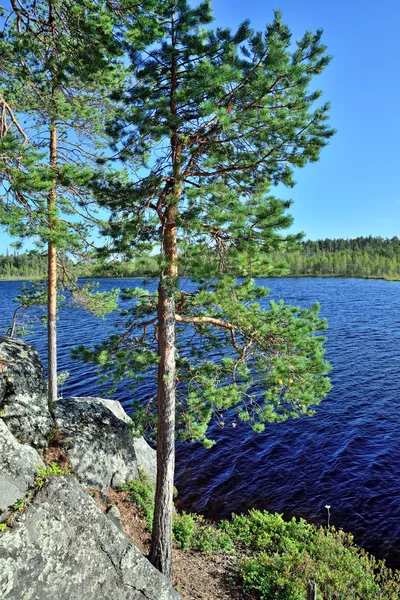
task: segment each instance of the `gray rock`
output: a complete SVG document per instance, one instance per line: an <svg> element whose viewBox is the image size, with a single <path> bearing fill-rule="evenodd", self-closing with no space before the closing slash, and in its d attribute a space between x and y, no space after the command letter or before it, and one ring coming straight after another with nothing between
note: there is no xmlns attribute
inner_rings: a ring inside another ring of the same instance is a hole
<svg viewBox="0 0 400 600"><path fill-rule="evenodd" d="M104 515L72 476L54 478L38 493L14 527L0 534L0 599L5 600L100 600L178 600L182 598L158 571L154 569L122 532Z"/></svg>
<svg viewBox="0 0 400 600"><path fill-rule="evenodd" d="M44 467L42 460L36 451L28 445L21 445L10 432L0 418L0 446L1 450L0 457L0 523L6 519L10 509L14 503L25 497L29 489L33 484L36 470L38 466Z"/></svg>
<svg viewBox="0 0 400 600"><path fill-rule="evenodd" d="M112 487L139 476L140 468L155 482L156 474L156 461L155 452L151 449L143 438L132 437L131 421L119 402L91 397L60 399L54 408L55 424L48 410L43 368L38 353L28 344L21 340L0 336L0 408L5 423L17 439L36 448L46 448L48 444L48 434L57 425L66 441L65 449L72 467L86 486L96 487L105 493Z"/></svg>
<svg viewBox="0 0 400 600"><path fill-rule="evenodd" d="M2 417L13 434L21 441L42 449L47 446L46 435L54 426L48 409L43 367L38 354L31 346L22 340L0 336L0 409L2 413Z"/></svg>
<svg viewBox="0 0 400 600"><path fill-rule="evenodd" d="M132 422L130 418L125 411L120 403L120 402L114 400L99 398L101 397L80 397L79 400L82 401L82 400L89 401L93 403L97 403L108 408L118 418L126 423L130 425Z"/></svg>
<svg viewBox="0 0 400 600"><path fill-rule="evenodd" d="M150 448L143 438L134 438L132 434L131 421L124 411L119 402L88 397L77 398L59 399L54 412L57 424L64 442L64 450L68 456L73 470L87 487L95 487L106 493L109 489L139 476L139 469L143 469L154 483L156 474L156 460L155 451Z"/></svg>
<svg viewBox="0 0 400 600"><path fill-rule="evenodd" d="M110 506L106 512L107 517L121 530L123 530L123 527L121 519L121 514L119 510L116 506Z"/></svg>

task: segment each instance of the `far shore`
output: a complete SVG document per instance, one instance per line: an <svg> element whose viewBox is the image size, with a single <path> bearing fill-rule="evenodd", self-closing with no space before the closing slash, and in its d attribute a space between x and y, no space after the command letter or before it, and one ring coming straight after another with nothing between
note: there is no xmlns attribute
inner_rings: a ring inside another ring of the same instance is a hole
<svg viewBox="0 0 400 600"><path fill-rule="evenodd" d="M366 276L356 275L352 276L339 274L322 274L318 275L306 274L290 274L288 275L273 276L267 275L256 275L252 277L256 279L266 278L271 279L281 279L294 278L299 279L304 278L321 279L319 278L364 279L369 279L391 281L400 281L400 275L396 276L378 276L372 275ZM80 279L91 279L95 280L108 279L156 279L157 275L131 275L127 276L109 275L94 276L92 275L82 275L77 278ZM5 278L0 277L0 281L38 281L45 280L45 278L36 276L14 276ZM190 278L190 275L181 275L180 278Z"/></svg>

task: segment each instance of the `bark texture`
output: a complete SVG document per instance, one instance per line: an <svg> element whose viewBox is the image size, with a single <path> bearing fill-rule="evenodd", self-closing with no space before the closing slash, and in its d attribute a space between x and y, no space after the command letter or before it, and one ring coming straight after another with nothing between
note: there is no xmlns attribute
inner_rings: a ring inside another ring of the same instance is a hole
<svg viewBox="0 0 400 600"><path fill-rule="evenodd" d="M159 571L169 578L172 579L172 514L175 459L175 310L173 294L169 288L167 280L161 280L159 287L159 302L158 306L159 322L159 352L160 360L158 374L158 420L157 443L157 473L155 506L150 561Z"/></svg>
<svg viewBox="0 0 400 600"><path fill-rule="evenodd" d="M50 408L57 400L58 393L57 386L57 335L56 331L57 311L57 251L53 241L49 241L48 246L48 399ZM50 229L54 229L54 222L56 218L56 185L54 184L48 198L48 205L49 225ZM56 125L53 123L51 127L50 136L50 165L57 165L57 134Z"/></svg>
<svg viewBox="0 0 400 600"><path fill-rule="evenodd" d="M176 384L175 309L174 293L177 285L178 265L177 235L176 224L179 211L179 203L183 188L183 181L181 167L181 156L182 148L176 126L174 124L170 138L171 154L171 162L173 177L166 184L158 200L157 210L161 224L161 241L166 268L161 277L158 289L158 351L159 357L158 380L158 418L157 441L157 474L155 504L150 561L159 571L172 581L172 530L173 490L175 466L175 430ZM171 66L171 86L169 107L172 117L177 118L176 99L178 84L176 55L173 51ZM171 44L174 49L176 45L175 18L173 14L171 22Z"/></svg>

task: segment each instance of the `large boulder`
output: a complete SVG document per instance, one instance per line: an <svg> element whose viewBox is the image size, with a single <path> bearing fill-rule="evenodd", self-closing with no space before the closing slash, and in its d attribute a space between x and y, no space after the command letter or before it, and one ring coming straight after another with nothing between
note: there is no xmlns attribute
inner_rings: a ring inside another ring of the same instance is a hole
<svg viewBox="0 0 400 600"><path fill-rule="evenodd" d="M38 467L44 467L44 464L36 451L29 446L20 444L11 433L3 421L0 418L0 446L1 450L0 455L0 523L6 519L13 504L25 497L27 493L33 484L36 471Z"/></svg>
<svg viewBox="0 0 400 600"><path fill-rule="evenodd" d="M156 462L155 453L143 438L134 437L131 420L117 401L89 397L60 399L53 409L53 419L48 409L44 372L38 353L28 344L22 340L0 336L0 409L3 420L17 439L38 449L46 449L53 431L59 430L58 436L63 439L65 451L75 472L86 486L99 488L103 492L107 492L110 488L130 479L138 477L141 469L154 483L156 475Z"/></svg>
<svg viewBox="0 0 400 600"><path fill-rule="evenodd" d="M179 600L180 596L169 583L144 557L110 519L105 516L72 476L52 477L48 484L40 490L13 527L0 534L0 599L6 600L108 600Z"/></svg>
<svg viewBox="0 0 400 600"><path fill-rule="evenodd" d="M72 468L85 486L98 488L104 493L123 482L138 478L141 470L155 483L156 473L156 455L143 438L134 438L131 420L126 414L119 402L90 397L59 399L54 411L56 421L63 443L63 448L69 459Z"/></svg>
<svg viewBox="0 0 400 600"><path fill-rule="evenodd" d="M0 408L3 419L12 433L21 441L37 448L44 448L47 444L46 436L54 426L50 413L48 409L43 367L38 354L34 348L22 340L0 336Z"/></svg>

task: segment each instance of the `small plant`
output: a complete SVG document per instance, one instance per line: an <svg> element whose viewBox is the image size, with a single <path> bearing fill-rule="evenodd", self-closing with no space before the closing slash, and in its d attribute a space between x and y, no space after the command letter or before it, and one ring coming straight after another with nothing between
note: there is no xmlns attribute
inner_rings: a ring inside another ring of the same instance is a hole
<svg viewBox="0 0 400 600"><path fill-rule="evenodd" d="M63 438L61 430L57 427L53 427L52 429L46 432L45 436L48 441L49 445L49 446L56 447L61 447L65 442Z"/></svg>
<svg viewBox="0 0 400 600"><path fill-rule="evenodd" d="M25 507L25 500L26 499L22 498L17 501L17 502L13 504L13 507L14 511L23 512L23 511Z"/></svg>
<svg viewBox="0 0 400 600"><path fill-rule="evenodd" d="M139 479L135 479L127 483L121 484L120 489L129 493L127 500L136 504L140 510L146 522L148 530L151 530L154 513L154 492L155 494L154 486L147 475L141 470L139 472Z"/></svg>
<svg viewBox="0 0 400 600"><path fill-rule="evenodd" d="M5 523L0 523L0 533L3 533L7 528L7 524Z"/></svg>
<svg viewBox="0 0 400 600"><path fill-rule="evenodd" d="M49 477L56 476L62 476L70 473L72 471L69 469L62 469L57 463L53 462L48 466L44 468L38 466L38 468L34 482L35 486L41 489L44 485L46 481Z"/></svg>
<svg viewBox="0 0 400 600"><path fill-rule="evenodd" d="M327 509L328 513L327 526L329 530L330 524L330 510L331 506L327 504L328 505L325 505L326 510Z"/></svg>
<svg viewBox="0 0 400 600"><path fill-rule="evenodd" d="M58 394L58 398L63 398L63 387L70 376L70 372L66 370L59 373L57 377Z"/></svg>
<svg viewBox="0 0 400 600"><path fill-rule="evenodd" d="M180 514L176 513L173 517L173 536L175 541L179 547L186 550L192 548L196 531L198 527L196 516L183 512Z"/></svg>

